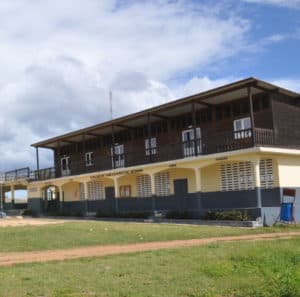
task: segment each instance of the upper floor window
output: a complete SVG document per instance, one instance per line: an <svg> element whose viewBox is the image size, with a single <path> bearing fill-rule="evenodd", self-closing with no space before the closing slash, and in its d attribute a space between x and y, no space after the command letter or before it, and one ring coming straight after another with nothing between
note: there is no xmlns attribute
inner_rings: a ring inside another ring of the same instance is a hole
<svg viewBox="0 0 300 297"><path fill-rule="evenodd" d="M112 162L113 168L120 168L125 166L124 148L124 145L115 145L115 146L111 148L112 160Z"/></svg>
<svg viewBox="0 0 300 297"><path fill-rule="evenodd" d="M85 154L85 165L88 166L92 166L93 164L93 152L88 152L86 153Z"/></svg>
<svg viewBox="0 0 300 297"><path fill-rule="evenodd" d="M69 156L65 156L61 158L61 173L63 176L71 174L70 173L70 158Z"/></svg>
<svg viewBox="0 0 300 297"><path fill-rule="evenodd" d="M152 138L145 139L145 152L147 156L152 155L158 154L157 153L157 141L156 137Z"/></svg>
<svg viewBox="0 0 300 297"><path fill-rule="evenodd" d="M197 154L200 154L202 151L201 135L201 131L200 127L197 127L196 130L196 138L195 135L195 129L191 129L182 131L182 137L183 149L184 157L188 157L195 156L195 145L197 148Z"/></svg>
<svg viewBox="0 0 300 297"><path fill-rule="evenodd" d="M245 117L247 118L243 118L235 120L234 121L234 138L236 139L249 138L252 136L251 129L251 122L250 117Z"/></svg>

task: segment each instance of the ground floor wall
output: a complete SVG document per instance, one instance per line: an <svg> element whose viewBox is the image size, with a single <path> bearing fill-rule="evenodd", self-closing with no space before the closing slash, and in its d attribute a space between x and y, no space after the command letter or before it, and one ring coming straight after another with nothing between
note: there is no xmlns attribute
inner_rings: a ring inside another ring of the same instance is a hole
<svg viewBox="0 0 300 297"><path fill-rule="evenodd" d="M120 169L104 173L94 174L57 179L43 183L33 183L29 185L29 208L37 212L47 212L44 188L54 185L58 194L54 196L59 198L56 207L57 211L74 214L101 213L106 214L131 213L142 212L147 213L160 212L164 213L172 211L183 212L189 212L193 218L201 218L209 211L223 211L236 210L247 213L251 219L261 219L267 224L273 224L279 214L283 188L287 187L295 188L297 192L295 214L296 219L300 221L300 158L296 156L292 156L273 153L253 153L237 155L233 153L227 157L206 159L187 159L177 163L173 161L168 164L159 164L131 169ZM145 193L144 197L138 196L140 192ZM141 185L147 189L141 191ZM128 193L124 189L129 188ZM122 196L125 192L128 196Z"/></svg>

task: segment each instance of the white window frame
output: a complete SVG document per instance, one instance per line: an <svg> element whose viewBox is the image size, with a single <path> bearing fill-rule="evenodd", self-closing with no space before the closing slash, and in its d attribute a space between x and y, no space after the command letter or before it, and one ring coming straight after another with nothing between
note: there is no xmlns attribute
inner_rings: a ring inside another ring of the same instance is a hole
<svg viewBox="0 0 300 297"><path fill-rule="evenodd" d="M195 138L194 133L194 128L191 129L183 130L182 133L183 153L185 158L195 156L195 146L194 142ZM198 127L196 129L196 136L197 150L197 154L201 154L202 152L202 146L201 133L201 129L202 128Z"/></svg>
<svg viewBox="0 0 300 297"><path fill-rule="evenodd" d="M157 138L155 137L151 137L153 138L149 138L145 139L145 152L146 156L152 155L156 155L157 153Z"/></svg>
<svg viewBox="0 0 300 297"><path fill-rule="evenodd" d="M61 172L62 176L66 176L70 175L70 156L64 156L62 157L61 158ZM64 162L65 160L65 165L67 166L64 166Z"/></svg>
<svg viewBox="0 0 300 297"><path fill-rule="evenodd" d="M251 127L252 129L251 121L250 117L244 117L246 118L242 118L234 120L233 124L234 130L234 139L239 139L250 138L252 135Z"/></svg>
<svg viewBox="0 0 300 297"><path fill-rule="evenodd" d="M124 147L124 145L122 144L118 145L114 145L111 149L112 158L112 162L113 168L123 168L125 165Z"/></svg>
<svg viewBox="0 0 300 297"><path fill-rule="evenodd" d="M88 166L92 166L94 165L93 162L93 152L86 152L85 155L85 166L90 167Z"/></svg>

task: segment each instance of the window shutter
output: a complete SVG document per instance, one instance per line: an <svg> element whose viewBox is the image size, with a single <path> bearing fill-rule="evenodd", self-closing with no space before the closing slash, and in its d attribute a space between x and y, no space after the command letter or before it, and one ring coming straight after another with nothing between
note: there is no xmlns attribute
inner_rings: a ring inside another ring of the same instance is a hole
<svg viewBox="0 0 300 297"><path fill-rule="evenodd" d="M234 163L220 164L221 186L221 191L232 191L247 190L254 189L253 172L253 167L251 162L238 162Z"/></svg>
<svg viewBox="0 0 300 297"><path fill-rule="evenodd" d="M168 172L162 172L155 175L155 185L156 195L159 196L166 196L170 195L170 173Z"/></svg>
<svg viewBox="0 0 300 297"><path fill-rule="evenodd" d="M261 188L267 189L269 188L273 188L275 183L274 179L273 166L273 160L271 159L264 159L260 160L260 174Z"/></svg>
<svg viewBox="0 0 300 297"><path fill-rule="evenodd" d="M137 191L138 198L139 197L150 197L152 196L151 185L151 180L149 175L140 175L136 177Z"/></svg>
<svg viewBox="0 0 300 297"><path fill-rule="evenodd" d="M91 200L104 200L105 198L105 194L103 186L101 182L102 181L97 180L93 180L95 181L88 182L87 186L88 188L88 199Z"/></svg>

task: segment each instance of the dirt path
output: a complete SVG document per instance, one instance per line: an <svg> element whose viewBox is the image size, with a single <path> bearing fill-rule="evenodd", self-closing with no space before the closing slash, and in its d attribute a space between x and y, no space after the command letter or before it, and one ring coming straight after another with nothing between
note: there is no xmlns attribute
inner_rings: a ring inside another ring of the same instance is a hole
<svg viewBox="0 0 300 297"><path fill-rule="evenodd" d="M41 226L53 224L62 224L66 222L70 222L70 220L56 219L47 219L41 218L43 219L33 218L13 217L8 217L4 219L0 219L0 228L3 227L16 227L35 226Z"/></svg>
<svg viewBox="0 0 300 297"><path fill-rule="evenodd" d="M0 266L8 266L21 263L56 261L70 259L89 257L97 257L120 254L167 249L173 248L197 246L206 245L211 243L237 241L265 240L289 238L295 236L300 236L300 232L286 232L282 233L273 233L236 236L218 237L199 239L183 240L179 240L160 242L153 242L132 244L120 245L93 246L69 249L36 251L32 252L22 252L0 253Z"/></svg>

